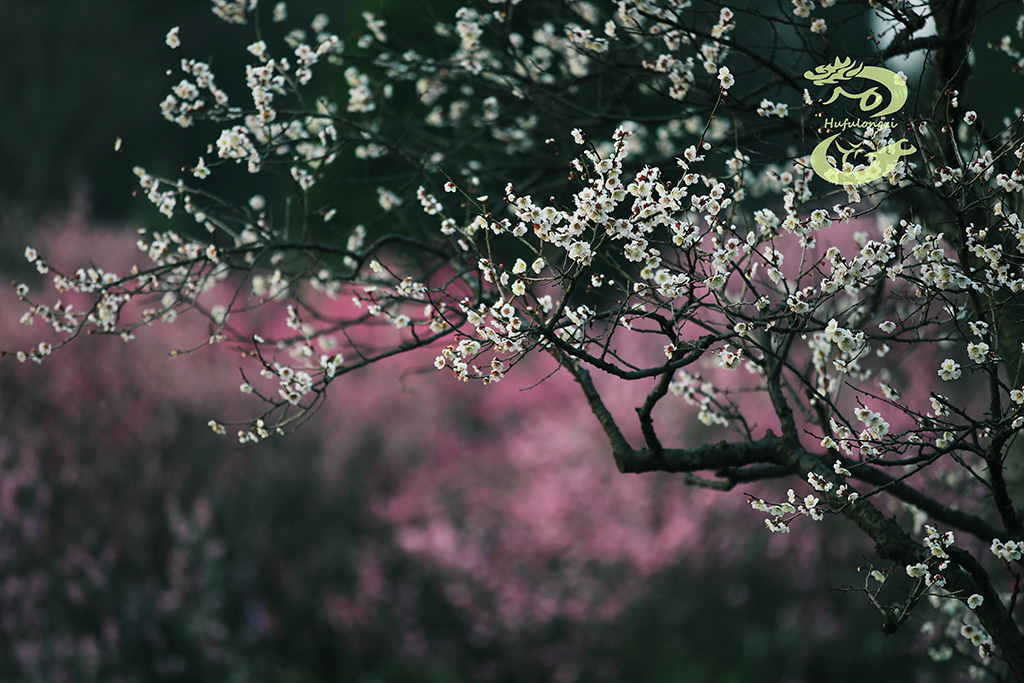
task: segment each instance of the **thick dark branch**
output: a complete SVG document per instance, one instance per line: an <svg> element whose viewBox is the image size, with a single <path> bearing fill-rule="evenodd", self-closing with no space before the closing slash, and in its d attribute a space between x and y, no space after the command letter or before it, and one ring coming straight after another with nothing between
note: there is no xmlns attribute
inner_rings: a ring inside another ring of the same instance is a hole
<svg viewBox="0 0 1024 683"><path fill-rule="evenodd" d="M1024 681L1024 637L989 581L988 575L975 558L965 551L950 547L950 556L959 567L950 566L943 574L947 582L946 588L964 599L975 592L982 595L985 603L975 611L986 630L993 638L1018 681ZM866 499L860 498L846 506L843 499L829 492L824 496L846 517L852 521L875 541L876 554L903 566L927 560L930 554L922 545L915 542L897 523L895 519L884 515ZM784 451L783 464L802 474L813 471L834 482L836 478L825 466L822 458L799 448L792 451Z"/></svg>
<svg viewBox="0 0 1024 683"><path fill-rule="evenodd" d="M613 455L617 464L633 450L617 425L613 417L606 407L589 374L578 362L556 349L553 354L568 370L582 389L590 407L606 434L612 447Z"/></svg>
<svg viewBox="0 0 1024 683"><path fill-rule="evenodd" d="M845 458L839 458L844 467L851 470L854 478L884 490L889 494L906 503L916 506L936 521L957 529L967 532L982 540L989 542L1000 535L999 531L980 517L947 507L904 482L877 469Z"/></svg>
<svg viewBox="0 0 1024 683"><path fill-rule="evenodd" d="M789 470L779 465L767 464L757 464L744 467L732 467L716 470L713 475L718 479L710 480L701 478L691 474L686 474L686 483L690 485L722 491L727 491L732 489L738 484L782 478L792 474Z"/></svg>
<svg viewBox="0 0 1024 683"><path fill-rule="evenodd" d="M893 518L884 516L875 506L862 497L852 502L834 493L841 483L839 478L825 463L825 459L799 447L784 449L781 463L796 474L805 477L812 472L833 484L832 489L822 494L830 504L858 526L874 540L877 554L884 559L888 559L901 564L915 564L927 555L925 549L908 535Z"/></svg>
<svg viewBox="0 0 1024 683"><path fill-rule="evenodd" d="M720 471L722 476L735 482L782 476L779 460L780 451L784 446L782 440L770 431L761 440L703 445L687 449L663 449L658 458L647 449L637 450L631 447L605 405L589 374L579 362L556 349L552 352L567 368L581 388L591 408L609 439L617 466L622 473L638 473L656 471L692 473L704 471ZM747 476L756 469L739 470L749 465L757 465L758 478Z"/></svg>
<svg viewBox="0 0 1024 683"><path fill-rule="evenodd" d="M436 244L397 234L388 234L377 239L372 244L358 252L351 251L331 244L323 243L288 241L273 242L269 244L261 244L256 247L242 247L225 250L225 253L242 253L252 251L257 248L262 249L312 251L310 252L345 256L355 259L357 263L356 270L378 250L389 244L394 243L410 247L425 253L429 253L444 259L449 259L452 255Z"/></svg>
<svg viewBox="0 0 1024 683"><path fill-rule="evenodd" d="M705 335L692 342L686 342L680 347L686 353L662 366L633 371L627 371L568 343L547 329L540 328L536 331L547 341L551 343L566 355L584 362L622 379L634 380L657 376L663 373L683 368L698 360L714 342L729 338L733 334Z"/></svg>
<svg viewBox="0 0 1024 683"><path fill-rule="evenodd" d="M715 472L716 476L723 478L730 488L737 484L781 478L791 474L784 466L772 464L758 464L741 468L726 468Z"/></svg>
<svg viewBox="0 0 1024 683"><path fill-rule="evenodd" d="M910 39L898 40L903 36L902 32L891 45L881 52L882 59L888 59L897 56L905 55L913 53L923 49L931 49L948 46L954 39L949 35L943 36L938 35L921 37Z"/></svg>
<svg viewBox="0 0 1024 683"><path fill-rule="evenodd" d="M1004 471L1003 459L1007 454L1004 449L1012 434L1009 430L997 435L988 449L985 458L989 472L989 478L994 501L1001 519L1008 534L1013 537L1019 537L1021 533L1021 519L1017 514L1010 496ZM1020 457L1018 453L1009 453L1010 457Z"/></svg>
<svg viewBox="0 0 1024 683"><path fill-rule="evenodd" d="M661 458L656 458L647 450L632 450L622 458L617 458L617 464L622 473L640 473L654 471L693 473L703 471L715 471L758 464L778 465L785 442L770 431L764 438L754 441L732 442L721 441L715 444L705 444L683 449L664 449Z"/></svg>
<svg viewBox="0 0 1024 683"><path fill-rule="evenodd" d="M660 400L666 396L674 373L666 371L661 377L655 387L648 395L643 405L636 409L640 420L641 428L646 444L654 459L662 458L663 448L654 428L652 413L654 408ZM677 350L673 358L682 354Z"/></svg>
<svg viewBox="0 0 1024 683"><path fill-rule="evenodd" d="M781 382L781 375L790 347L795 335L789 332L783 339L774 355L774 359L769 362L767 370L767 385L769 396L776 414L779 418L783 437L794 447L799 444L799 437L793 412L783 392Z"/></svg>
<svg viewBox="0 0 1024 683"><path fill-rule="evenodd" d="M769 431L760 441L722 442L697 446L686 449L663 449L659 455L653 455L649 449L636 450L631 447L605 405L588 372L576 361L556 351L556 355L565 365L583 391L590 407L609 439L618 469L624 473L638 473L658 471L690 473L712 471L724 479L723 486L730 488L737 483L784 476L787 472L778 463L780 451L784 447L783 440Z"/></svg>
<svg viewBox="0 0 1024 683"><path fill-rule="evenodd" d="M841 514L853 522L874 541L877 555L900 565L909 565L928 560L930 554L923 545L913 540L894 518L886 516L864 497L851 502L836 493L841 481L827 466L823 457L811 453L787 439L778 437L770 431L761 439L742 442L722 442L683 449L665 449L657 459L647 449L637 450L631 448L604 404L589 375L577 362L556 350L556 355L565 363L582 388L590 406L609 438L617 466L624 474L654 471L677 472L691 474L704 471L716 472L718 476L739 478L745 473L768 477L790 473L803 478L813 472L833 486L821 495ZM946 569L947 588L961 599L978 592L985 600L975 612L997 645L1017 679L1024 681L1024 637L1003 604L984 570L973 556L962 550L950 548L951 557L957 564ZM900 482L881 480L887 476L868 468L858 468L860 479L879 485L886 485L912 503L927 511L935 518L984 536L991 532L983 522L971 516L946 509ZM714 488L730 488L728 479ZM695 483L711 484L698 479Z"/></svg>
<svg viewBox="0 0 1024 683"><path fill-rule="evenodd" d="M983 603L974 610L985 629L1002 651L1003 657L1013 672L1015 680L1024 682L1024 637L1013 618L1011 612L1006 609L998 593L992 585L989 575L975 557L960 548L952 547L947 550L952 560L961 568L958 572L955 567L950 567L945 573L948 590L966 599L970 594L977 593L983 597Z"/></svg>

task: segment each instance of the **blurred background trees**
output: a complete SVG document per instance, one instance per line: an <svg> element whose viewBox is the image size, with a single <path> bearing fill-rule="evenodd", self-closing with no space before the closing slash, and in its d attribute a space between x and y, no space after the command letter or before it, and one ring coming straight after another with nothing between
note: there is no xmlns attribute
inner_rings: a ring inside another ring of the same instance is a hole
<svg viewBox="0 0 1024 683"><path fill-rule="evenodd" d="M833 589L864 584L855 567L872 549L834 524L827 532L809 524L787 537L751 532L751 512L742 498L689 488L676 475L619 476L571 382L561 374L528 391L519 390L551 371L542 364L492 388L457 383L445 374L418 371L430 358L405 357L399 364L347 376L347 398L329 402L306 430L241 450L211 433L204 423L211 413L245 412L234 370L213 348L172 359L161 352L201 335L208 322L196 316L144 330L146 344L85 339L76 353L58 354L45 369L4 363L0 373L0 678L6 681L165 681L453 683L476 681L749 681L771 672L774 680L869 680L955 681L952 667L930 661L913 628L883 637L861 595ZM136 258L129 236L70 213L50 222L34 238L56 262L94 257L116 268ZM0 316L16 318L17 304L7 290L0 299ZM4 341L30 339L31 329L12 328Z"/></svg>

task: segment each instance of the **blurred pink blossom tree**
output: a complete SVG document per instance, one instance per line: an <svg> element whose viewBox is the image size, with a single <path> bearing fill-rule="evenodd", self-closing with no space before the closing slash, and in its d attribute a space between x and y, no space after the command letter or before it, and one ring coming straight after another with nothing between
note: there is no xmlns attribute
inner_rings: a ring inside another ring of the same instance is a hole
<svg viewBox="0 0 1024 683"><path fill-rule="evenodd" d="M531 359L521 371L545 382L525 391L512 380L488 389L420 371L424 361L409 353L390 368L374 367L345 377L352 399L328 403L297 441L232 450L202 427L203 414L246 410L234 373L217 348L171 358L166 352L203 333L210 321L197 315L140 330L147 342L119 345L92 338L38 370L7 366L0 385L7 409L0 441L0 539L0 593L3 675L13 680L133 680L154 675L171 680L259 679L292 667L310 680L344 671L385 671L371 643L386 642L393 661L451 658L474 679L501 680L524 666L541 678L621 680L626 666L619 656L593 653L602 626L631 621L649 596L679 596L694 610L691 590L652 588L663 577L689 577L696 589L725 568L742 576L751 559L750 543L735 540L750 515L742 498L730 501L667 476L621 480L603 453L601 434L568 378ZM37 242L54 260L103 258L122 267L133 254L123 232L88 226L82 214L73 214L36 233ZM811 584L823 589L829 557L857 552L848 538L825 539L813 530L773 541L769 556L815 571ZM832 641L855 634L834 609L812 603L789 627ZM338 650L335 662L297 666L288 633L294 624ZM724 599L738 606L751 600L735 585ZM778 660L801 675L811 668L785 655ZM27 344L34 330L13 327L11 340ZM620 395L612 407L624 411L637 396ZM5 315L13 315L17 303L9 296L0 301ZM427 598L446 606L422 614ZM494 652L477 662L468 653L476 649ZM770 580L785 586L785 574L769 570ZM678 666L693 672L697 653ZM393 680L413 680L400 668Z"/></svg>

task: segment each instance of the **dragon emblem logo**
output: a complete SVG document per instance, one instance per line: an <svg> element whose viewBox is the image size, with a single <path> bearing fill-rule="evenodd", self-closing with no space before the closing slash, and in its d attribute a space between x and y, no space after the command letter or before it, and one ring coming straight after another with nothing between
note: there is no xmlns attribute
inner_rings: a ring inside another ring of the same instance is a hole
<svg viewBox="0 0 1024 683"><path fill-rule="evenodd" d="M843 59L838 58L831 64L821 65L804 73L805 78L820 86L844 83L856 78L869 80L877 84L861 92L850 92L841 84L823 104L830 104L842 96L858 102L860 110L869 116L868 120L842 120L826 119L826 126L833 128L868 127L893 127L892 123L881 121L876 119L900 110L906 102L908 92L906 84L900 76L888 69L860 64L849 58ZM824 180L839 185L858 185L878 179L892 171L903 157L918 151L903 138L878 150L865 153L873 161L867 168L854 171L843 171L847 158L852 154L860 151L863 144L845 148L836 141L840 132L823 139L811 153L811 167ZM829 160L828 155L833 143L840 154L840 168L836 168ZM886 99L880 91L879 86L887 92L889 104L882 109Z"/></svg>

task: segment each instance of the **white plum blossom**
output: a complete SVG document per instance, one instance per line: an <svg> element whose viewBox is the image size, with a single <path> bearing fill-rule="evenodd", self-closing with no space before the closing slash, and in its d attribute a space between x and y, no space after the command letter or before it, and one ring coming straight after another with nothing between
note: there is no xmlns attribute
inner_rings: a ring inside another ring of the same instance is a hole
<svg viewBox="0 0 1024 683"><path fill-rule="evenodd" d="M990 548L993 555L1006 562L1017 561L1021 560L1024 553L1024 542L1011 540L1004 542L997 538L992 541Z"/></svg>
<svg viewBox="0 0 1024 683"><path fill-rule="evenodd" d="M192 170L194 176L199 179L204 179L210 175L210 170L206 165L204 157L199 157L197 164Z"/></svg>
<svg viewBox="0 0 1024 683"><path fill-rule="evenodd" d="M179 26L175 26L168 31L165 38L165 42L168 47L175 49L180 46L180 41L179 34L180 28Z"/></svg>
<svg viewBox="0 0 1024 683"><path fill-rule="evenodd" d="M743 349L731 350L728 344L719 352L720 366L727 370L733 370L737 368L742 360Z"/></svg>
<svg viewBox="0 0 1024 683"><path fill-rule="evenodd" d="M938 373L942 380L949 381L959 378L961 376L960 365L952 359L945 359L942 363Z"/></svg>
<svg viewBox="0 0 1024 683"><path fill-rule="evenodd" d="M968 343L968 354L971 359L976 362L979 363L985 362L990 348L988 344L984 342L980 342L976 343Z"/></svg>
<svg viewBox="0 0 1024 683"><path fill-rule="evenodd" d="M723 66L718 71L718 75L717 77L723 90L727 90L735 84L735 79L728 68Z"/></svg>
<svg viewBox="0 0 1024 683"><path fill-rule="evenodd" d="M929 570L927 565L922 563L915 563L917 564L907 566L906 571L907 575L912 578L918 578L924 576L926 576Z"/></svg>

